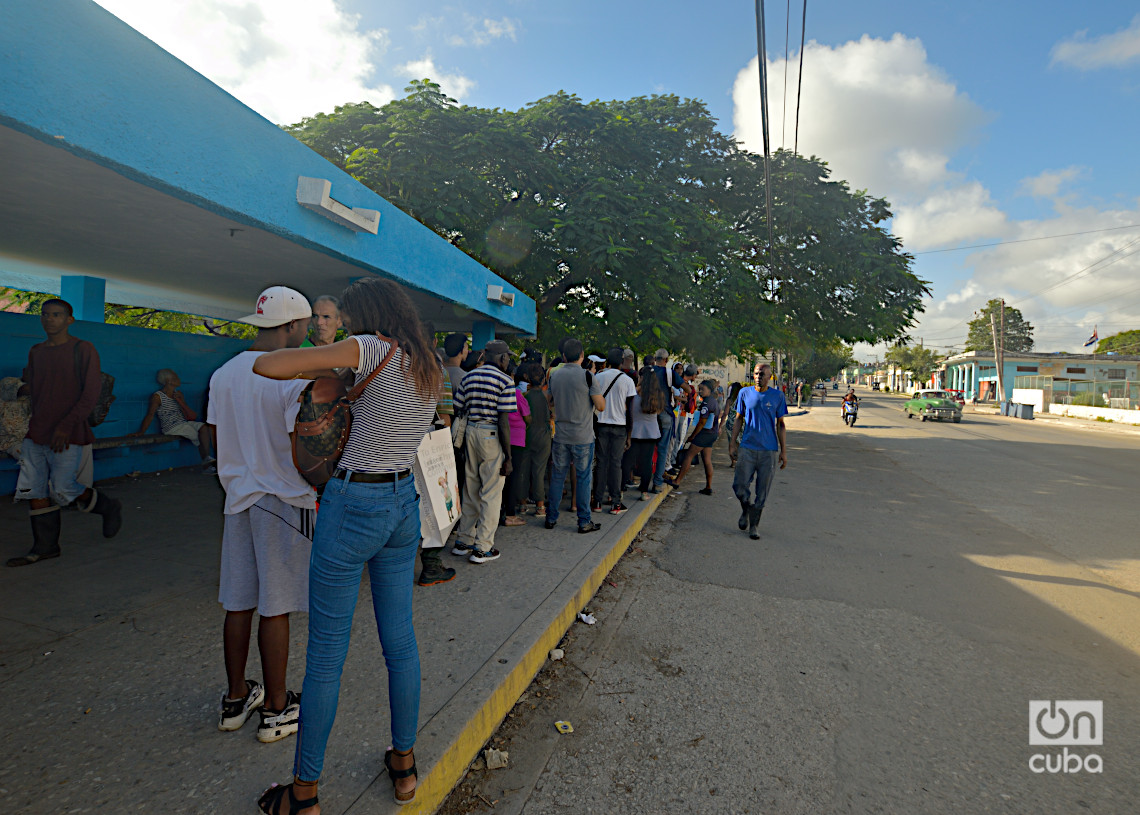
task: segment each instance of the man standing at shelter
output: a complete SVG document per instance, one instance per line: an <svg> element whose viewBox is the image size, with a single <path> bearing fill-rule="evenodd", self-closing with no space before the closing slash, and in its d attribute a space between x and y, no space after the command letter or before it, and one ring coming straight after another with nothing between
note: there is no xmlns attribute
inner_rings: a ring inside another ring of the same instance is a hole
<svg viewBox="0 0 1140 815"><path fill-rule="evenodd" d="M34 545L28 554L7 560L9 567L25 566L60 555L61 508L74 503L81 512L101 514L103 537L112 538L121 528L121 502L79 482L80 472L90 468L93 434L87 419L99 400L102 386L99 356L93 344L70 336L69 328L75 321L71 305L61 299L48 299L41 308L41 324L48 339L31 348L23 376L26 392L30 395L31 415L26 436L21 445L20 466L15 499L28 501Z"/></svg>
<svg viewBox="0 0 1140 815"><path fill-rule="evenodd" d="M770 488L778 462L780 470L787 466L785 427L784 418L788 413L785 397L779 389L771 386L772 369L768 363L759 363L753 369L754 387L741 389L736 406L737 417L733 426L729 446L730 456L738 456L732 488L743 510L737 526L742 530L747 529L750 539L759 539L758 525ZM755 478L755 498L751 496L752 482ZM744 432L743 439L739 439L742 427Z"/></svg>
<svg viewBox="0 0 1140 815"><path fill-rule="evenodd" d="M665 397L665 409L658 414L658 422L661 435L657 443L657 462L654 469L652 485L650 491L655 493L660 491L668 464L668 454L674 430L673 411L674 404L672 374L668 366L669 355L667 349L661 348L654 353L654 370Z"/></svg>
<svg viewBox="0 0 1140 815"><path fill-rule="evenodd" d="M302 342L302 347L328 346L335 342L337 334L342 326L342 320L339 309L339 301L333 295L320 295L312 302L311 335Z"/></svg>
<svg viewBox="0 0 1140 815"><path fill-rule="evenodd" d="M454 399L456 411L464 411L468 419L464 443L466 457L463 507L453 555L468 556L470 562L478 564L496 560L501 554L493 545L499 519L505 480L512 470L509 415L517 410L514 380L505 372L510 360L509 348L505 342L496 340L486 345L484 364L465 374Z"/></svg>
<svg viewBox="0 0 1140 815"><path fill-rule="evenodd" d="M300 407L298 399L308 380L273 380L253 373L253 364L263 352L299 347L306 337L312 312L307 300L298 292L280 285L265 290L258 298L255 312L239 321L259 327L254 345L219 368L211 378L207 420L216 433L217 470L225 495L219 600L226 612L223 636L228 689L222 697L219 730L238 730L256 708L261 708L257 739L265 743L276 741L298 731L300 695L285 687L290 637L289 613L308 611L308 575L316 502L315 490L301 477L293 463L290 436ZM265 686L245 676L254 610L260 614L257 636Z"/></svg>
<svg viewBox="0 0 1140 815"><path fill-rule="evenodd" d="M624 362L622 348L612 348L607 352L606 369L594 377L602 393L605 409L598 414L597 438L597 468L594 480L594 506L600 509L608 491L611 505L610 514L621 514L627 510L622 501L622 458L631 445L632 415L629 409L637 392L633 379L620 368Z"/></svg>
<svg viewBox="0 0 1140 815"><path fill-rule="evenodd" d="M562 346L565 363L551 371L549 379L549 399L555 414L555 428L552 445L552 471L550 491L545 528L552 529L556 524L567 474L573 465L577 487L577 519L579 533L588 533L600 529L600 525L592 521L590 502L591 486L591 471L594 455L593 412L605 410L605 402L597 379L581 367L584 356L583 345L576 339L567 339Z"/></svg>

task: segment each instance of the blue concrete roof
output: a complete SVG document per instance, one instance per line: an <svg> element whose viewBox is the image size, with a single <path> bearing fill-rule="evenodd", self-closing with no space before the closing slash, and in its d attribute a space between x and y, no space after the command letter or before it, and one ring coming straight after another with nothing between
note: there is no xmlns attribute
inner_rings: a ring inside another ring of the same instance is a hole
<svg viewBox="0 0 1140 815"><path fill-rule="evenodd" d="M146 188L137 201L154 202L154 192L194 207L171 208L163 222L146 223L146 235L138 238L139 254L145 253L147 240L162 241L165 221L188 221L217 234L217 258L224 259L234 233L214 229L215 223L243 225L268 234L258 237L262 253L290 254L278 238L295 247L298 268L322 266L305 260L315 251L333 263L345 280L371 272L384 275L454 305L457 316L494 321L500 330L532 335L537 327L534 301L100 7L87 0L38 0L26 3L6 3L0 33L0 125L33 138L65 167L64 151L113 173L92 173L85 189L69 189L62 179L52 193L64 208L71 198L87 202L70 215L71 223L52 223L53 212L3 211L24 219L23 236L34 221L46 231L32 246L0 231L0 283L9 283L32 265L106 276L113 292L114 268L133 267L131 283L175 290L188 288L187 270L177 270L177 257L157 265L124 263L122 246L103 246L97 238L115 224L113 206L99 206L101 185L112 191L105 200L129 199L132 187ZM378 234L353 232L297 204L296 193L300 175L331 180L331 196L346 206L380 211ZM231 268L197 293L203 302L216 302L217 317L243 310L267 279L267 269ZM0 182L17 178L25 188L35 187L40 170L0 166ZM488 284L516 294L513 308L487 299ZM65 247L70 235L92 257L92 269L77 269L75 247ZM138 226L156 206L140 203L123 230ZM201 234L187 239L187 250L202 251ZM57 202L46 195L37 205L55 210ZM170 224L169 241L179 240L178 224ZM279 280L305 289L304 281ZM102 267L96 265L102 251L108 253Z"/></svg>

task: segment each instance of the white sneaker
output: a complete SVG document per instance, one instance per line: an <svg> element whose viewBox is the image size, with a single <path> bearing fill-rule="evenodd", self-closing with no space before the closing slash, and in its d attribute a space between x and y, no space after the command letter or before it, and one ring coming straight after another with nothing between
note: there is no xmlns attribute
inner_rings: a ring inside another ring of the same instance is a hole
<svg viewBox="0 0 1140 815"><path fill-rule="evenodd" d="M300 695L292 691L287 691L286 705L282 711L275 713L264 708L259 711L261 719L257 733L257 739L263 743L271 743L284 738L297 732L299 728Z"/></svg>
<svg viewBox="0 0 1140 815"><path fill-rule="evenodd" d="M257 681L246 679L247 695L242 699L230 700L223 694L221 702L221 710L218 728L222 731L234 731L241 728L254 710L262 706L265 695L263 687Z"/></svg>

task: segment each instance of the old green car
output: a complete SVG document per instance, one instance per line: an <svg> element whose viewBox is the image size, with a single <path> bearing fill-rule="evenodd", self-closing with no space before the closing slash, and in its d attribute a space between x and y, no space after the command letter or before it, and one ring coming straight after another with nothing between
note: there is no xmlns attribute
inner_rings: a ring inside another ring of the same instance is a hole
<svg viewBox="0 0 1140 815"><path fill-rule="evenodd" d="M908 419L914 416L919 416L922 421L933 420L951 420L956 423L961 423L962 409L949 392L941 390L922 390L915 393L912 398L905 403L903 407L904 412Z"/></svg>

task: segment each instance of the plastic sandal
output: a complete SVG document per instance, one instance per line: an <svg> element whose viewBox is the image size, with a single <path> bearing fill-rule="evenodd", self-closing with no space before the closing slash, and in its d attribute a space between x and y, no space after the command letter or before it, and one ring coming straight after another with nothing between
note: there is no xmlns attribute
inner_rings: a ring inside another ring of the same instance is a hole
<svg viewBox="0 0 1140 815"><path fill-rule="evenodd" d="M287 794L289 807L287 815L297 815L301 810L318 805L318 796L306 799L298 799L293 792L294 785L291 783L283 786L274 784L262 794L258 801L258 805L261 810L269 815L273 815L274 812L279 812L278 807Z"/></svg>
<svg viewBox="0 0 1140 815"><path fill-rule="evenodd" d="M397 770L392 766L391 759L392 754L395 752L394 748L390 748L385 752L384 763L391 781L393 782L394 788L394 797L395 803L402 806L414 800L416 793L415 787L410 792L402 793L395 789L395 783L397 780L409 777L416 777L418 783L418 777L414 758L413 754L413 762L410 768L403 770Z"/></svg>

